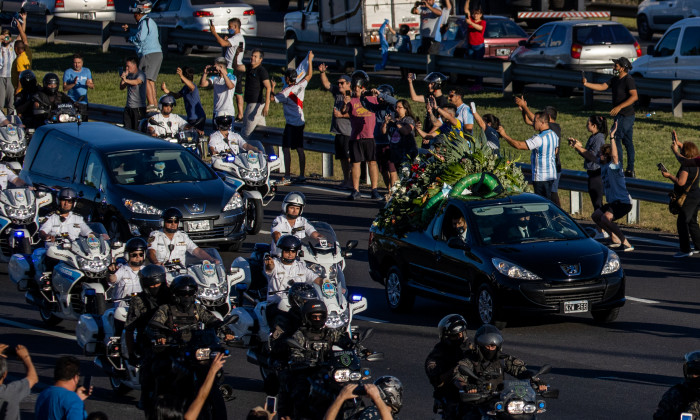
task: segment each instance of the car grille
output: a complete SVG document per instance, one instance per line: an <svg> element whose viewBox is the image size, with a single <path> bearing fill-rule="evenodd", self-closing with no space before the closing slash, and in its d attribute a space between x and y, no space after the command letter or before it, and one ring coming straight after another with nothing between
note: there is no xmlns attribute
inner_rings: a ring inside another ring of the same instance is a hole
<svg viewBox="0 0 700 420"><path fill-rule="evenodd" d="M577 300L586 300L590 303L595 303L603 301L605 297L605 286L601 284L597 286L579 287L569 287L549 288L535 287L529 288L520 286L521 292L530 300L538 304L551 305L558 305L563 302Z"/></svg>
<svg viewBox="0 0 700 420"><path fill-rule="evenodd" d="M189 237L194 241L200 240L213 239L221 238L222 239L229 236L233 233L239 231L241 227L241 223L236 223L230 225L220 226L216 226L213 230L206 231L188 232Z"/></svg>
<svg viewBox="0 0 700 420"><path fill-rule="evenodd" d="M599 290L595 291L591 291L578 293L546 294L544 295L546 305L552 305L559 304L566 301L579 300L586 300L590 303L594 303L602 301L604 296L604 290Z"/></svg>

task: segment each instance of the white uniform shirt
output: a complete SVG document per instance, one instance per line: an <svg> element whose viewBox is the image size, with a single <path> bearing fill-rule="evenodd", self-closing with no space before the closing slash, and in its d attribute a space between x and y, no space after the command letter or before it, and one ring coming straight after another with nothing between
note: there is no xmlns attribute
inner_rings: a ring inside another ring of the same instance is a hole
<svg viewBox="0 0 700 420"><path fill-rule="evenodd" d="M13 183L18 178L16 174L4 163L0 163L0 189L6 189L9 181Z"/></svg>
<svg viewBox="0 0 700 420"><path fill-rule="evenodd" d="M274 100L279 103L283 104L283 111L285 118L287 124L294 126L300 126L305 124L305 121L303 109L303 103L305 95L305 90L308 83L306 79L303 79L302 81L291 86L286 87L279 93L274 95Z"/></svg>
<svg viewBox="0 0 700 420"><path fill-rule="evenodd" d="M268 304L278 304L278 309L288 312L289 306L287 297L285 293L290 287L289 283L291 279L295 283L311 283L319 276L307 268L304 262L298 260L289 265L285 265L277 258L273 258L274 268L270 273L266 272L268 279L268 295L267 300Z"/></svg>
<svg viewBox="0 0 700 420"><path fill-rule="evenodd" d="M305 217L300 216L296 219L294 227L291 226L285 215L279 215L273 220L271 232L274 239L274 232L280 232L282 236L289 234L293 235L300 239L300 240L312 235L316 230L308 221ZM278 256L278 252L276 248L276 241L273 240L271 246L271 253Z"/></svg>
<svg viewBox="0 0 700 420"><path fill-rule="evenodd" d="M239 154L242 148L247 144L243 138L239 134L229 130L226 140L220 131L216 131L209 136L209 148L213 147L215 149L215 153L222 153L226 151L230 151L234 154Z"/></svg>
<svg viewBox="0 0 700 420"><path fill-rule="evenodd" d="M233 68L237 65L243 65L243 58L245 51L245 40L241 32L232 36L228 38L228 42L232 45L226 48L225 57L227 61L227 68ZM243 43L243 50L238 56L237 61L234 66L232 62L239 44L239 43Z"/></svg>
<svg viewBox="0 0 700 420"><path fill-rule="evenodd" d="M115 275L117 279L113 286L112 299L120 299L141 292L142 290L139 279L138 274L140 270L134 271L128 263L123 265L116 271ZM114 307L128 307L128 302L126 301L114 302Z"/></svg>
<svg viewBox="0 0 700 420"><path fill-rule="evenodd" d="M82 236L87 236L93 232L85 222L82 216L69 212L69 213L65 220L62 223L58 213L55 213L50 216L40 228L40 231L42 231L49 235L56 237L66 233L71 240L75 240Z"/></svg>
<svg viewBox="0 0 700 420"><path fill-rule="evenodd" d="M187 251L191 253L198 247L189 237L185 232L177 231L173 236L171 241L162 230L157 231L152 231L148 239L149 247L149 251L154 250L156 254L156 261L163 263L179 259L182 264L184 264ZM168 248L171 244L174 246L172 251Z"/></svg>
<svg viewBox="0 0 700 420"><path fill-rule="evenodd" d="M172 134L174 138L178 131L183 128L187 125L187 121L178 115L174 113L169 114L167 117L159 113L152 117L156 121L164 125L164 127L156 125L151 125L149 121L148 128L153 128L156 135L163 136L167 134ZM167 125L170 123L170 126Z"/></svg>

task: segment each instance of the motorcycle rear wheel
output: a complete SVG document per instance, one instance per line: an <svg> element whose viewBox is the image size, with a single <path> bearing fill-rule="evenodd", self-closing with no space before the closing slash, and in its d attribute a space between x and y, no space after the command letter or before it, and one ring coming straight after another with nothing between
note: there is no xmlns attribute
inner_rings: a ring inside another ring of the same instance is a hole
<svg viewBox="0 0 700 420"><path fill-rule="evenodd" d="M39 312L42 322L47 326L52 327L58 325L62 320L62 318L56 317L56 316L52 314L50 310L46 308L39 308Z"/></svg>

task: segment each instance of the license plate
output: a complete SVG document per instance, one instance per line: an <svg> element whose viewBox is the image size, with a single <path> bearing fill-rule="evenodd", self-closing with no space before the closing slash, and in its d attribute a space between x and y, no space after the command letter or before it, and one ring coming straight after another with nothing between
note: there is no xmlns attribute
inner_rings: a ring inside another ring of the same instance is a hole
<svg viewBox="0 0 700 420"><path fill-rule="evenodd" d="M564 302L564 313L575 313L588 312L588 300L581 300L579 301L572 301Z"/></svg>
<svg viewBox="0 0 700 420"><path fill-rule="evenodd" d="M96 16L97 15L93 12L89 13L82 13L81 15L83 20L95 20Z"/></svg>
<svg viewBox="0 0 700 420"><path fill-rule="evenodd" d="M508 48L501 48L496 50L496 55L499 56L509 56L511 52L512 51Z"/></svg>
<svg viewBox="0 0 700 420"><path fill-rule="evenodd" d="M211 221L209 220L200 220L196 221L187 221L187 229L189 232L204 231L211 230Z"/></svg>

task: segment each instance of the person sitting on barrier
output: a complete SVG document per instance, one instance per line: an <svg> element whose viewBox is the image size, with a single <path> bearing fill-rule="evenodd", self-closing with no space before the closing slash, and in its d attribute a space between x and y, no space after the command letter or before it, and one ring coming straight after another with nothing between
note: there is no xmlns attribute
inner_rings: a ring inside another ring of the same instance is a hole
<svg viewBox="0 0 700 420"><path fill-rule="evenodd" d="M147 119L147 133L154 137L169 138L176 138L178 131L189 126L187 122L177 114L173 113L173 109L176 105L176 100L173 96L165 94L159 99L158 106L160 111L161 112Z"/></svg>
<svg viewBox="0 0 700 420"><path fill-rule="evenodd" d="M177 92L173 92L168 89L166 83L162 81L161 90L167 95L169 95L176 99L182 98L185 106L187 123L196 128L202 135L206 121L206 115L202 105L198 87L194 83L194 69L190 67L178 67L176 73L180 78L183 83L181 90Z"/></svg>
<svg viewBox="0 0 700 420"><path fill-rule="evenodd" d="M215 118L217 130L209 136L208 147L212 156L230 152L237 156L241 149L248 151L252 151L260 153L263 152L256 147L246 142L239 134L234 132L232 128L233 117L229 115L223 114Z"/></svg>

